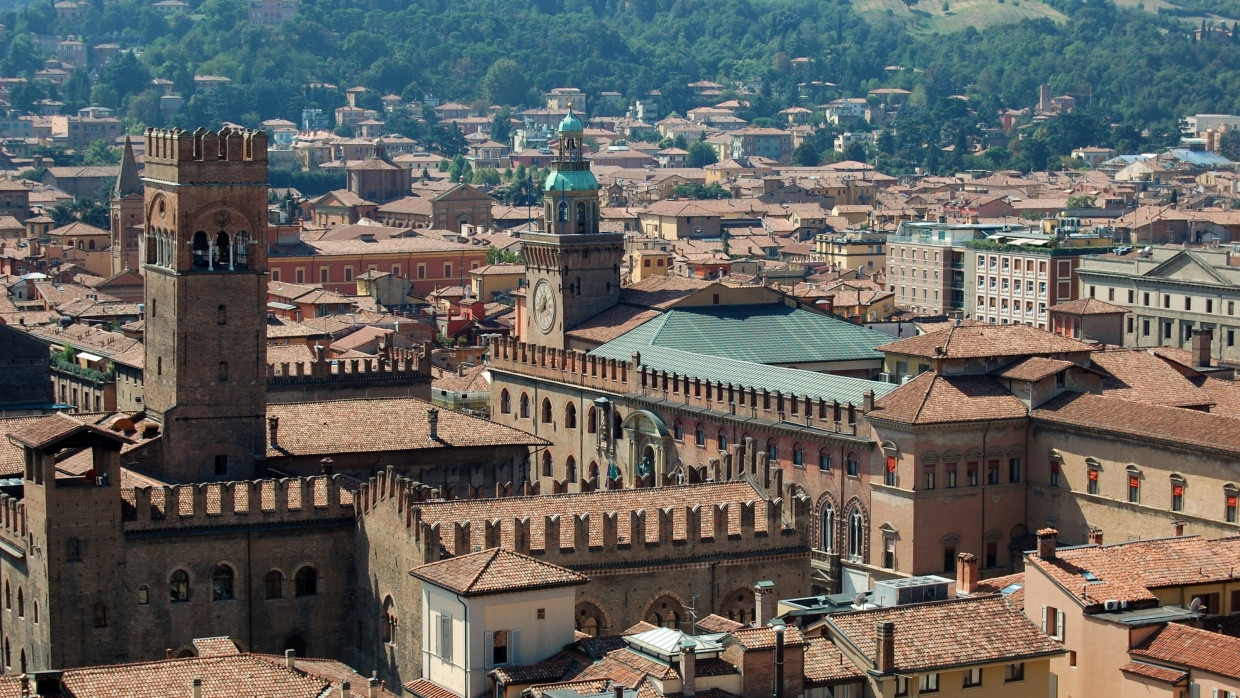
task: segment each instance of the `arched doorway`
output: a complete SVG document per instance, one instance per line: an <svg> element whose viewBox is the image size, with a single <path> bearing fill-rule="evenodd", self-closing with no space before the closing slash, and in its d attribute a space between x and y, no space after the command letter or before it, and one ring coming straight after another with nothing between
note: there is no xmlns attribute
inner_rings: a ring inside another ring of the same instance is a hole
<svg viewBox="0 0 1240 698"><path fill-rule="evenodd" d="M671 431L660 417L646 410L636 410L625 417L623 424L623 430L628 449L619 449L622 453L627 450L627 465L624 469L624 475L627 480L636 483L649 476L648 482L654 486L658 486L667 472L675 467L676 454Z"/></svg>

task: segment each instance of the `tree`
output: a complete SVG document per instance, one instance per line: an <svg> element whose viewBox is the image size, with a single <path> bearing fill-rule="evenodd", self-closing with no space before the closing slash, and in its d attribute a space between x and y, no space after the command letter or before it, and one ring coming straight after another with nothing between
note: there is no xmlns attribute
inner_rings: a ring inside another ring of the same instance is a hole
<svg viewBox="0 0 1240 698"><path fill-rule="evenodd" d="M500 249L491 245L486 252L486 262L488 265L495 264L518 264L523 261L521 255L508 249Z"/></svg>
<svg viewBox="0 0 1240 698"><path fill-rule="evenodd" d="M699 141L690 145L687 149L688 155L686 161L687 167L703 167L718 162L718 157L714 148L705 142Z"/></svg>
<svg viewBox="0 0 1240 698"><path fill-rule="evenodd" d="M481 81L483 96L493 104L515 106L522 104L529 89L529 85L526 72L512 58L500 58L491 64Z"/></svg>
<svg viewBox="0 0 1240 698"><path fill-rule="evenodd" d="M1095 197L1088 195L1069 196L1066 203L1066 208L1072 209L1087 208L1095 208Z"/></svg>
<svg viewBox="0 0 1240 698"><path fill-rule="evenodd" d="M120 161L120 154L119 149L110 148L105 139L97 139L89 144L84 151L83 156L83 161L85 165L99 166L114 165Z"/></svg>
<svg viewBox="0 0 1240 698"><path fill-rule="evenodd" d="M822 155L812 139L806 139L794 150L792 155L793 163L800 166L811 167L819 166L822 160Z"/></svg>

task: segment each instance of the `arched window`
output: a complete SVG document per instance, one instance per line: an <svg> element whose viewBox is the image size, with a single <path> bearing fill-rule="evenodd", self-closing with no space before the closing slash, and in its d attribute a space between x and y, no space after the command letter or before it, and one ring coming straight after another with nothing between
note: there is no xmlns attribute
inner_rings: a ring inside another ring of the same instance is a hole
<svg viewBox="0 0 1240 698"><path fill-rule="evenodd" d="M1172 474L1170 478L1171 490L1171 510L1175 512L1179 512L1183 511L1184 499L1184 491L1186 482L1182 475L1176 474Z"/></svg>
<svg viewBox="0 0 1240 698"><path fill-rule="evenodd" d="M186 571L178 569L172 573L169 580L170 598L171 602L185 602L189 600L189 577Z"/></svg>
<svg viewBox="0 0 1240 698"><path fill-rule="evenodd" d="M613 418L613 438L617 439L622 438L623 432L623 420L620 414L616 413Z"/></svg>
<svg viewBox="0 0 1240 698"><path fill-rule="evenodd" d="M591 434L597 433L597 411L595 407L590 407L587 414L587 432Z"/></svg>
<svg viewBox="0 0 1240 698"><path fill-rule="evenodd" d="M831 457L830 450L825 447L820 449L818 457L818 466L821 471L828 472L831 468Z"/></svg>
<svg viewBox="0 0 1240 698"><path fill-rule="evenodd" d="M6 610L12 610L11 596L11 592L10 583L6 580L4 587L4 597L5 606Z"/></svg>
<svg viewBox="0 0 1240 698"><path fill-rule="evenodd" d="M680 420L678 419L673 422L673 436L674 440L679 441L683 441L683 426Z"/></svg>
<svg viewBox="0 0 1240 698"><path fill-rule="evenodd" d="M307 566L297 571L295 577L295 596L299 597L312 596L317 594L317 572L315 568Z"/></svg>
<svg viewBox="0 0 1240 698"><path fill-rule="evenodd" d="M40 608L37 600L33 602L33 617L35 624L39 623L40 617Z"/></svg>
<svg viewBox="0 0 1240 698"><path fill-rule="evenodd" d="M851 561L860 562L863 560L864 546L864 524L863 517L859 509L853 509L849 522L848 556Z"/></svg>
<svg viewBox="0 0 1240 698"><path fill-rule="evenodd" d="M283 574L278 570L270 570L265 577L265 598L270 600L283 598Z"/></svg>
<svg viewBox="0 0 1240 698"><path fill-rule="evenodd" d="M503 414L509 414L511 410L511 400L509 391L506 388L501 391L500 400L500 412Z"/></svg>
<svg viewBox="0 0 1240 698"><path fill-rule="evenodd" d="M20 652L19 661L20 659L20 673L27 673L27 663L26 654L23 648Z"/></svg>
<svg viewBox="0 0 1240 698"><path fill-rule="evenodd" d="M219 565L212 571L212 599L216 601L223 600L230 600L234 598L234 573L231 567L227 565Z"/></svg>
<svg viewBox="0 0 1240 698"><path fill-rule="evenodd" d="M585 203L579 201L576 205L576 227L577 233L582 234L586 232L587 211Z"/></svg>
<svg viewBox="0 0 1240 698"><path fill-rule="evenodd" d="M16 601L17 599L17 613L19 617L25 617L24 590L19 585L17 592Z"/></svg>
<svg viewBox="0 0 1240 698"><path fill-rule="evenodd" d="M575 404L570 402L566 405L564 421L565 423L565 428L574 429L577 427L577 413Z"/></svg>
<svg viewBox="0 0 1240 698"><path fill-rule="evenodd" d="M768 460L771 463L776 463L778 460L778 442L774 437L768 439L766 448L767 452Z"/></svg>
<svg viewBox="0 0 1240 698"><path fill-rule="evenodd" d="M204 268L208 266L208 259L210 251L207 234L201 230L194 233L192 240L193 266Z"/></svg>
<svg viewBox="0 0 1240 698"><path fill-rule="evenodd" d="M706 436L704 427L701 423L695 426L695 445L699 447L705 447L706 441Z"/></svg>
<svg viewBox="0 0 1240 698"><path fill-rule="evenodd" d="M1128 479L1127 496L1127 501L1131 503L1140 503L1141 475L1140 470L1134 465L1129 465L1126 469L1126 474Z"/></svg>
<svg viewBox="0 0 1240 698"><path fill-rule="evenodd" d="M599 466L595 461L591 461L588 466L588 477L589 481L593 482L597 482L599 475Z"/></svg>
<svg viewBox="0 0 1240 698"><path fill-rule="evenodd" d="M393 598L387 595L382 606L382 614L380 620L380 629L381 641L386 644L395 644L397 621Z"/></svg>
<svg viewBox="0 0 1240 698"><path fill-rule="evenodd" d="M793 444L792 457L793 465L799 467L804 467L804 457L803 448L800 443Z"/></svg>
<svg viewBox="0 0 1240 698"><path fill-rule="evenodd" d="M522 392L519 403L519 416L524 419L528 419L530 415L530 401L528 395Z"/></svg>
<svg viewBox="0 0 1240 698"><path fill-rule="evenodd" d="M72 562L77 562L81 561L81 556L80 541L75 537L67 539L66 545L67 550L66 553L67 561Z"/></svg>
<svg viewBox="0 0 1240 698"><path fill-rule="evenodd" d="M567 459L566 464L566 478L567 482L573 483L577 482L577 465L574 457L570 455Z"/></svg>
<svg viewBox="0 0 1240 698"><path fill-rule="evenodd" d="M717 437L717 447L720 452L726 452L728 445L728 440L725 430L719 430Z"/></svg>
<svg viewBox="0 0 1240 698"><path fill-rule="evenodd" d="M835 530L835 514L834 509L831 503L828 501L823 504L820 515L820 548L823 552L830 553L834 552Z"/></svg>
<svg viewBox="0 0 1240 698"><path fill-rule="evenodd" d="M105 604L101 603L97 603L94 607L93 612L93 625L97 628L107 627L108 623L107 616L107 609Z"/></svg>
<svg viewBox="0 0 1240 698"><path fill-rule="evenodd" d="M848 476L859 476L859 456L854 452L850 452L847 454L846 465L846 472Z"/></svg>
<svg viewBox="0 0 1240 698"><path fill-rule="evenodd" d="M549 398L544 398L541 404L541 422L548 424L552 422L552 406Z"/></svg>
<svg viewBox="0 0 1240 698"><path fill-rule="evenodd" d="M552 459L551 455L548 451L544 451L542 455L542 475L545 477L552 477Z"/></svg>

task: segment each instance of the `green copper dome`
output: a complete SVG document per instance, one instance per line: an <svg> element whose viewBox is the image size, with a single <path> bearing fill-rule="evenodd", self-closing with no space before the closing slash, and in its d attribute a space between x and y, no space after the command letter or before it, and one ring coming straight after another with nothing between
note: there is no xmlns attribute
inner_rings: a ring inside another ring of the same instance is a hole
<svg viewBox="0 0 1240 698"><path fill-rule="evenodd" d="M571 106L567 114L557 127L557 132L583 132L583 124L573 113Z"/></svg>
<svg viewBox="0 0 1240 698"><path fill-rule="evenodd" d="M588 170L570 170L568 171L553 171L549 173L544 183L544 192L551 195L559 191L592 191L600 188L593 173Z"/></svg>

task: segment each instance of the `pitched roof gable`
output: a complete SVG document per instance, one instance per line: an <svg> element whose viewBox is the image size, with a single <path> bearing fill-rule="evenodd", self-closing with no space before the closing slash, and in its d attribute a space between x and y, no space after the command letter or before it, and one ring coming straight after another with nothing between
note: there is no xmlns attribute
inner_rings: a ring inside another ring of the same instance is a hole
<svg viewBox="0 0 1240 698"><path fill-rule="evenodd" d="M569 569L501 548L485 550L416 567L409 573L418 578L465 596L508 593L583 584L588 581L587 577Z"/></svg>

